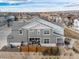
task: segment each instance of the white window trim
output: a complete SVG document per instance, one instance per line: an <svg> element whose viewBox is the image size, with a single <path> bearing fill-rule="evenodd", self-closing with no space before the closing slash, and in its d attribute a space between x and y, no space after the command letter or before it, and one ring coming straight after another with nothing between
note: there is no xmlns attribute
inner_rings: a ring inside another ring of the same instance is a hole
<svg viewBox="0 0 79 59"><path fill-rule="evenodd" d="M50 47L55 47L57 45L55 43L51 44L50 42L50 44L46 44L42 43L41 46Z"/></svg>
<svg viewBox="0 0 79 59"><path fill-rule="evenodd" d="M41 30L40 29L38 30L37 28L37 35L40 35L41 34Z"/></svg>
<svg viewBox="0 0 79 59"><path fill-rule="evenodd" d="M50 39L49 38L44 38L43 41L44 44L50 44ZM49 43L44 43L44 41L45 39L49 39Z"/></svg>
<svg viewBox="0 0 79 59"><path fill-rule="evenodd" d="M23 35L23 34L23 30L21 29L18 30L19 31L19 35ZM20 33L20 30L22 31L22 33Z"/></svg>
<svg viewBox="0 0 79 59"><path fill-rule="evenodd" d="M43 29L43 35L50 35L50 29ZM49 31L49 34L45 34L44 31L47 30Z"/></svg>
<svg viewBox="0 0 79 59"><path fill-rule="evenodd" d="M57 44L57 39L62 37L56 37L58 38L56 38L56 42ZM62 38L63 40L64 42L64 39Z"/></svg>
<svg viewBox="0 0 79 59"><path fill-rule="evenodd" d="M28 30L28 34L29 38L31 34L32 36L35 32L35 30L34 29L30 29Z"/></svg>

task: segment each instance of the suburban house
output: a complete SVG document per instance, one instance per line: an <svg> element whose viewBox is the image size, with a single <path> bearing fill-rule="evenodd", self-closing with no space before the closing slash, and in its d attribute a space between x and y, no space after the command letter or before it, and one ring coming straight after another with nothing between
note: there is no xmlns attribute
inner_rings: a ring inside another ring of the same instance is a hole
<svg viewBox="0 0 79 59"><path fill-rule="evenodd" d="M74 19L74 23L73 24L75 29L78 30L79 30L79 20L78 19Z"/></svg>
<svg viewBox="0 0 79 59"><path fill-rule="evenodd" d="M12 16L0 15L0 26L7 24L7 21L11 21L9 22L11 26L11 24L13 22L10 22L15 20L15 18L16 17Z"/></svg>
<svg viewBox="0 0 79 59"><path fill-rule="evenodd" d="M1 16L0 14L0 26L5 25L6 21L6 20L5 16Z"/></svg>
<svg viewBox="0 0 79 59"><path fill-rule="evenodd" d="M28 22L26 21L14 21L13 24L12 29L12 33L10 33L10 36L9 34L7 40L8 44L11 44L17 46L21 44L21 42L22 42L27 45L28 44L37 44L38 45L50 47L51 46L56 46L57 44L60 45L58 44L63 45L64 43L64 35L63 37L64 33L64 28L60 26L54 24L45 20L41 19L37 17L32 19Z"/></svg>

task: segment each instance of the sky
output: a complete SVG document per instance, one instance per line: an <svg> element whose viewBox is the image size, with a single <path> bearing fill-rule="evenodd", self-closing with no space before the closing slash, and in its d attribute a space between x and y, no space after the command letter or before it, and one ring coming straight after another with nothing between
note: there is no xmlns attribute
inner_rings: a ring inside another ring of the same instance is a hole
<svg viewBox="0 0 79 59"><path fill-rule="evenodd" d="M60 11L73 10L79 10L79 0L0 0L0 12L43 12L50 11L48 12L53 11Z"/></svg>

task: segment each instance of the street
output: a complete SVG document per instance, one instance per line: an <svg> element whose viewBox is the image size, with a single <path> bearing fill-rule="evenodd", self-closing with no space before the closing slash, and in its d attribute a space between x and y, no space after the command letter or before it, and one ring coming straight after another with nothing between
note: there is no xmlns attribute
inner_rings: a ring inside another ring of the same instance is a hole
<svg viewBox="0 0 79 59"><path fill-rule="evenodd" d="M5 45L7 45L7 37L11 32L11 28L9 28L5 25L6 26L0 27L0 49Z"/></svg>

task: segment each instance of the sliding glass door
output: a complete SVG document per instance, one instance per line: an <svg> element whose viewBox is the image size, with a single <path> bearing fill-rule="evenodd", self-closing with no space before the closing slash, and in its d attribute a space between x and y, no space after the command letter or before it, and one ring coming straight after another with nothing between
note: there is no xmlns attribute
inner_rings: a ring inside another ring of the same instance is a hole
<svg viewBox="0 0 79 59"><path fill-rule="evenodd" d="M29 38L29 44L36 44L40 45L40 38Z"/></svg>

